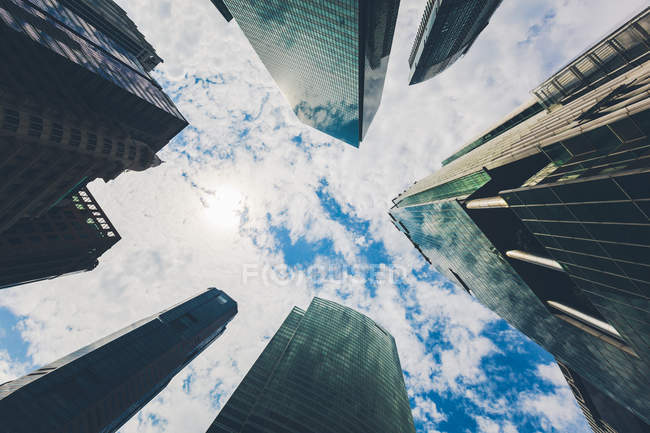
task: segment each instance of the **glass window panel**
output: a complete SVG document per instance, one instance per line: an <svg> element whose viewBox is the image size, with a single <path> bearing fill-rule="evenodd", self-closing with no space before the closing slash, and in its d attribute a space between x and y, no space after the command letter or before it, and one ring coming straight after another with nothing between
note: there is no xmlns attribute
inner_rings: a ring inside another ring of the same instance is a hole
<svg viewBox="0 0 650 433"><path fill-rule="evenodd" d="M629 279L622 276L620 271L616 274L607 273L597 269L583 269L582 273L582 277L590 280L613 288L630 292L636 292L636 287ZM619 301L623 300L623 294L615 290L610 293L616 293Z"/></svg>
<svg viewBox="0 0 650 433"><path fill-rule="evenodd" d="M529 231L533 233L538 233L545 234L549 233L549 232L545 226L545 224L537 221L526 221L525 224Z"/></svg>
<svg viewBox="0 0 650 433"><path fill-rule="evenodd" d="M575 155L581 154L596 150L601 151L605 151L609 149L614 148L621 144L621 141L612 132L608 127L604 126L587 132L563 142L569 151Z"/></svg>
<svg viewBox="0 0 650 433"><path fill-rule="evenodd" d="M590 234L586 231L580 223L564 222L545 222L544 226L548 232L548 233L560 236L580 238L587 239L591 238Z"/></svg>
<svg viewBox="0 0 650 433"><path fill-rule="evenodd" d="M601 246L598 242L580 239L572 238L567 238L557 237L556 239L561 248L567 251L571 251L594 255L598 256L607 257L607 253Z"/></svg>
<svg viewBox="0 0 650 433"><path fill-rule="evenodd" d="M616 177L617 182L632 199L639 199L650 198L650 172L646 172L644 173Z"/></svg>
<svg viewBox="0 0 650 433"><path fill-rule="evenodd" d="M571 214L566 206L562 205L542 205L540 206L530 206L529 208L537 218L541 220L560 221L574 221L575 217Z"/></svg>
<svg viewBox="0 0 650 433"><path fill-rule="evenodd" d="M645 245L650 245L650 225L634 225L612 224L587 224L584 225L589 233L597 240Z"/></svg>
<svg viewBox="0 0 650 433"><path fill-rule="evenodd" d="M650 218L650 201L638 201L636 203L645 215L646 217Z"/></svg>
<svg viewBox="0 0 650 433"><path fill-rule="evenodd" d="M569 260L572 263L581 266L586 267L597 270L617 274L621 274L622 270L615 262L610 259L580 254L571 254Z"/></svg>
<svg viewBox="0 0 650 433"><path fill-rule="evenodd" d="M650 246L637 246L631 245L611 244L601 243L602 247L606 250L611 257L616 259L634 262L636 263L647 264L650 257Z"/></svg>
<svg viewBox="0 0 650 433"><path fill-rule="evenodd" d="M627 198L617 185L610 179L602 179L602 180L582 182L566 183L562 185L552 187L553 190L562 201L566 203L586 202L597 201L604 201L625 200Z"/></svg>
<svg viewBox="0 0 650 433"><path fill-rule="evenodd" d="M517 216L521 219L538 219L528 207L514 207L512 209Z"/></svg>
<svg viewBox="0 0 650 433"><path fill-rule="evenodd" d="M650 263L645 265L628 263L626 262L619 262L618 264L625 273L630 277L635 279L642 280L650 284Z"/></svg>
<svg viewBox="0 0 650 433"><path fill-rule="evenodd" d="M544 148L543 149L544 153L546 153L556 165L561 165L571 159L572 155L567 149L562 142L558 142L560 143L555 143Z"/></svg>
<svg viewBox="0 0 650 433"><path fill-rule="evenodd" d="M588 222L617 222L642 223L648 221L635 205L627 201L627 203L609 203L587 204L569 205L568 207L578 220Z"/></svg>
<svg viewBox="0 0 650 433"><path fill-rule="evenodd" d="M641 130L631 118L624 118L614 123L609 125L612 130L624 141L634 140L642 137L645 135Z"/></svg>
<svg viewBox="0 0 650 433"><path fill-rule="evenodd" d="M645 110L645 111L633 115L632 117L639 127L644 132L646 136L650 135L650 110Z"/></svg>
<svg viewBox="0 0 650 433"><path fill-rule="evenodd" d="M512 206L514 205L518 205L522 204L521 200L520 200L515 192L505 192L500 194L503 199L510 205Z"/></svg>
<svg viewBox="0 0 650 433"><path fill-rule="evenodd" d="M559 201L551 189L547 188L533 188L525 191L525 195L521 198L528 204L540 204L559 203Z"/></svg>

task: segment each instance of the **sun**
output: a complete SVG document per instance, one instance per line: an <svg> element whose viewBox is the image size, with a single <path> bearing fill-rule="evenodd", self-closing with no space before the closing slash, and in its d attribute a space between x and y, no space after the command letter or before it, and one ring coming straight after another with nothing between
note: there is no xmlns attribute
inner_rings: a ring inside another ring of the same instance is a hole
<svg viewBox="0 0 650 433"><path fill-rule="evenodd" d="M242 208L244 200L244 196L238 189L228 185L222 185L216 189L215 193L204 196L204 202L206 217L214 224L218 227L224 230L234 230L238 228L240 221Z"/></svg>

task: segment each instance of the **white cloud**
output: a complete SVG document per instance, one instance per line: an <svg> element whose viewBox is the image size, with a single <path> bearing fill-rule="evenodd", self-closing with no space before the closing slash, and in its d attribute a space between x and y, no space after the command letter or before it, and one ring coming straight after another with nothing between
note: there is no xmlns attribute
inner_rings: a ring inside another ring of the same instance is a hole
<svg viewBox="0 0 650 433"><path fill-rule="evenodd" d="M438 423L447 419L446 415L439 411L435 403L431 400L420 397L415 397L415 407L413 410L413 415L414 419L426 422Z"/></svg>
<svg viewBox="0 0 650 433"><path fill-rule="evenodd" d="M516 427L512 423L508 421L504 421L498 422L486 417L480 416L476 416L475 420L477 424L478 430L479 433L517 433L518 431Z"/></svg>
<svg viewBox="0 0 650 433"><path fill-rule="evenodd" d="M567 384L566 380L562 374L560 369L556 363L551 363L549 364L542 364L538 365L536 373L538 377L545 381L550 383L555 386L558 387L566 386Z"/></svg>
<svg viewBox="0 0 650 433"><path fill-rule="evenodd" d="M0 349L0 385L8 381L27 373L28 365L11 358L7 350Z"/></svg>
<svg viewBox="0 0 650 433"><path fill-rule="evenodd" d="M519 400L520 409L525 413L539 417L542 428L546 431L553 429L557 431L565 431L590 433L591 429L587 425L583 415L559 368L555 363L538 365L536 375L545 382L553 385L554 389L550 392L533 391L521 393Z"/></svg>

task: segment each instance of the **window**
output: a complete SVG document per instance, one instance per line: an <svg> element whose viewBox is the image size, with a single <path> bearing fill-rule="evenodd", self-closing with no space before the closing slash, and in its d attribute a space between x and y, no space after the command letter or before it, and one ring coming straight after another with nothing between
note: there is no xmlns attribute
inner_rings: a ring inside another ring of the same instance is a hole
<svg viewBox="0 0 650 433"><path fill-rule="evenodd" d="M77 147L80 145L81 141L81 131L78 129L73 129L75 128L71 129L69 144L70 147Z"/></svg>
<svg viewBox="0 0 650 433"><path fill-rule="evenodd" d="M43 129L43 122L42 118L35 116L30 116L30 121L28 135L34 137L40 137L42 133Z"/></svg>
<svg viewBox="0 0 650 433"><path fill-rule="evenodd" d="M104 140L102 153L106 155L110 154L112 149L112 140L105 138Z"/></svg>

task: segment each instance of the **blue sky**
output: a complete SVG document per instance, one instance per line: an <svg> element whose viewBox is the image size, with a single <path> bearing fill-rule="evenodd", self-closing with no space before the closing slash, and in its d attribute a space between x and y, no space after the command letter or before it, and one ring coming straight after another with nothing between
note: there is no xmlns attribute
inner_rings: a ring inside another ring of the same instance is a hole
<svg viewBox="0 0 650 433"><path fill-rule="evenodd" d="M486 377L481 383L459 382L464 392L472 392L480 402L490 402L500 399L507 401L516 400L519 394L531 391L545 393L554 393L555 385L534 374L538 364L551 364L554 360L549 354L519 334L501 320L495 320L483 328L481 335L491 340L498 349L481 359L480 366ZM443 431L477 431L478 425L473 412L494 420L508 419L521 432L535 432L543 428L538 418L521 413L514 413L508 416L503 407L483 407L475 402L449 392L439 393L432 390L411 397L411 404L416 407L416 397L432 401L444 416L434 427ZM329 218L339 222L356 234L368 237L366 247L359 254L361 262L371 265L368 269L360 269L366 281L365 287L371 300L376 297L375 283L380 264L392 269L394 262L382 242L368 234L369 222L343 212L340 204L326 191L327 183L323 181L322 188L316 191L320 204ZM296 272L312 266L319 255L334 263L339 260L330 240L326 239L310 242L301 237L292 241L287 226L271 226L270 230L287 266ZM417 335L434 359L440 363L440 350L451 349L453 342L447 340L443 332L434 326ZM434 272L427 272L429 266L422 260L419 267L412 270L412 274L420 281L431 284L439 283L439 276ZM410 288L400 277L397 283L400 297L407 299ZM430 417L415 419L418 431L428 431ZM466 296L464 291L445 281L442 288L460 296ZM419 305L414 308L420 310L427 307Z"/></svg>
<svg viewBox="0 0 650 433"><path fill-rule="evenodd" d="M155 2L118 0L165 60L154 74L192 124L159 154L166 163L142 173L127 172L108 184L95 180L89 187L124 239L103 256L95 271L5 290L0 293L0 382L16 377L213 285L223 289L238 301L240 312L226 332L177 376L163 392L120 430L124 432L203 432L294 305L306 308L313 296L321 296L358 309L379 322L395 336L418 432L587 432L587 427L552 357L435 272L392 225L387 214L391 199L414 181L432 173L446 157L530 97L530 89L645 2L640 0L533 0L504 2L468 55L436 79L409 89L407 56L426 1L402 1L382 105L359 150L301 125L235 23L226 24L209 1L161 0Z"/></svg>

